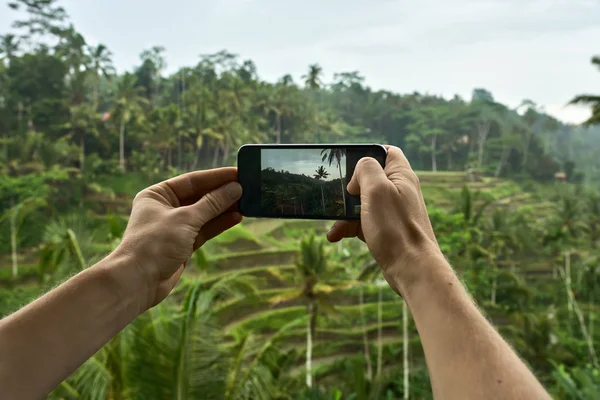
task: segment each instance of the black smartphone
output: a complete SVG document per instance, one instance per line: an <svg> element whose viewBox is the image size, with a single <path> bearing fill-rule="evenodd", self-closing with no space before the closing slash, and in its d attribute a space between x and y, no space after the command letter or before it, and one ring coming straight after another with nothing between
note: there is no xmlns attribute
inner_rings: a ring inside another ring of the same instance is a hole
<svg viewBox="0 0 600 400"><path fill-rule="evenodd" d="M357 162L364 157L371 157L377 160L384 168L387 151L384 146L376 144L279 145L266 144L262 145L244 145L238 151L238 180L244 191L239 203L240 212L246 217L306 219L349 220L360 220L360 197L348 193L346 187L352 176Z"/></svg>

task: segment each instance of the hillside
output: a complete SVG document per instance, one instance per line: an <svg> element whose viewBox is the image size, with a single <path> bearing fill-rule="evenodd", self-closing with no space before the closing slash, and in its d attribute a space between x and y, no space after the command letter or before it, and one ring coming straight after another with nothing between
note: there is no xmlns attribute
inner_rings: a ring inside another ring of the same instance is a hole
<svg viewBox="0 0 600 400"><path fill-rule="evenodd" d="M274 219L247 219L240 225L209 242L204 248L208 257L199 268L188 268L182 286L198 281L207 288L219 281L233 277L250 281L254 289L250 293L223 297L215 310L215 315L229 343L234 344L238 338L249 332L265 341L283 326L293 322L295 326L278 335L283 350L291 353L295 362L289 373L295 376L302 374L306 328L306 308L302 299L297 296L300 283L295 275L295 265L298 261L298 239L312 232L323 236L330 224L321 221L278 220ZM363 351L365 340L372 344L371 354L375 354L376 346L381 345L385 368L393 370L400 366L400 359L394 356L402 347L402 302L391 289L373 284L361 285L340 275L339 287L334 286L326 293L336 311L318 317L313 353L316 379L333 379L344 367L343 361ZM485 212L487 216L497 210L509 213L518 211L539 219L545 219L557 210L558 204L549 200L540 201L539 194L523 190L517 183L508 180L485 177L475 182L470 182L466 173L455 172L418 172L426 203L430 209L442 209L451 214L457 210L456 206L465 185L475 193L480 191L475 204L489 204ZM38 261L35 249L23 251L19 261L21 273L18 284L10 280L10 261L8 255L3 255L0 262L3 314L40 291L36 283ZM110 198L94 195L87 199L94 220L109 220L101 214L112 215L110 219L126 220L131 196L121 194ZM519 275L524 277L529 289L543 288L553 274L552 259L537 259L516 261L516 268ZM333 255L330 264L348 268L357 267L346 254L365 251L354 243L346 243L329 248ZM512 317L502 306L483 301L482 305L493 322L502 329L511 329ZM415 368L422 364L422 351L415 329L410 327L410 359ZM98 241L94 245L98 256L111 248L111 243ZM548 184L544 189L547 193L561 188Z"/></svg>

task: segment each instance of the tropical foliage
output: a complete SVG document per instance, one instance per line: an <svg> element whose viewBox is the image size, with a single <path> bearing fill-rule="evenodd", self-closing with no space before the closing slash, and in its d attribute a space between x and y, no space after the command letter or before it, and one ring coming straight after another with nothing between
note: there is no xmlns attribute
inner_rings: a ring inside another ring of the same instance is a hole
<svg viewBox="0 0 600 400"><path fill-rule="evenodd" d="M496 102L491 92L476 87L470 100L419 93L404 94L370 88L358 71L336 73L332 82L325 81L323 68L314 62L297 81L289 74L272 83L260 78L256 64L226 51L201 56L197 63L167 73L163 47L157 46L141 51L139 65L130 71L116 74L110 49L100 43L88 43L55 0L13 0L8 5L17 11L11 31L0 36L0 315L6 315L114 249L122 236L135 192L174 173L234 164L237 147L243 143L380 142L401 146L418 174L439 244L478 304L556 398L596 398L600 389L597 351L600 256L600 157L597 96L581 95L572 101L591 104L594 113L585 127L565 125L528 99L515 109ZM174 294L115 337L50 395L54 399L216 398L221 399L357 399L432 398L431 389L420 342L407 306L385 283L363 244L356 240L328 246L322 239L326 227L318 221L247 221L214 239L197 252ZM309 176L271 170L263 171L263 178L277 180L269 208L291 207L308 212L343 212L345 201L341 161L345 154L327 149ZM292 203L277 205L278 191L284 191Z"/></svg>

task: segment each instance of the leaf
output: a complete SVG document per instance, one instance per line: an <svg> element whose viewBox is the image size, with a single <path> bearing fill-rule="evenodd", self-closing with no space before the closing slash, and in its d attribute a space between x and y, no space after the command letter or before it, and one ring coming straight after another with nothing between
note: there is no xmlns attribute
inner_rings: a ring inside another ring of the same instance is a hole
<svg viewBox="0 0 600 400"><path fill-rule="evenodd" d="M302 297L302 291L300 290L294 289L290 291L289 292L271 297L268 301L270 304L275 305L285 302L291 301Z"/></svg>

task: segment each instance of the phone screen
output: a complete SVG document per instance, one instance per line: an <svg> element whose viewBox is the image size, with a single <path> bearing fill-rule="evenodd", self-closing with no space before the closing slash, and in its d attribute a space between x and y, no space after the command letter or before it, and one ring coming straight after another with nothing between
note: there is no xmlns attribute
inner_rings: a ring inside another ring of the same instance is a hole
<svg viewBox="0 0 600 400"><path fill-rule="evenodd" d="M239 157L238 166L240 181L245 193L239 207L245 215L252 216L280 218L329 219L359 219L361 208L359 196L349 194L346 188L353 174L357 162L362 158L368 156L378 159L383 167L385 160L385 148L376 145L310 146L283 146L254 146L260 150L254 150L250 160L243 161L244 157ZM259 173L249 177L253 184L245 185L242 180L247 163L249 168ZM247 194L247 189L255 192ZM257 161L261 166L256 168Z"/></svg>

